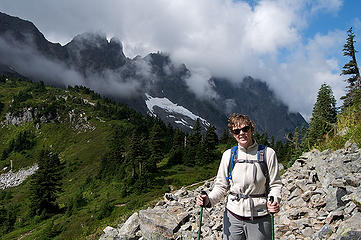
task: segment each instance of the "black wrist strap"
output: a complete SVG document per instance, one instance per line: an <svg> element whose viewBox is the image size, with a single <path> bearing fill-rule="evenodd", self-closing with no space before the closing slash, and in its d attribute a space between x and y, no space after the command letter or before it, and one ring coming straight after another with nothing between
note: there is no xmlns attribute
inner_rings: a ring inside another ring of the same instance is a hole
<svg viewBox="0 0 361 240"><path fill-rule="evenodd" d="M210 199L207 204L207 205L204 206L207 208L211 208L211 204Z"/></svg>

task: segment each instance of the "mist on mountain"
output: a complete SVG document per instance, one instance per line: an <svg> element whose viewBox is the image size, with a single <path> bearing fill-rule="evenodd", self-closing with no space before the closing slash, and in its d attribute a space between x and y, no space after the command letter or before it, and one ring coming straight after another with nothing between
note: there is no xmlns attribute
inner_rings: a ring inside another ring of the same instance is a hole
<svg viewBox="0 0 361 240"><path fill-rule="evenodd" d="M0 64L7 67L24 76L35 81L43 81L48 84L64 88L68 86L83 85L101 94L126 103L136 110L144 114L155 114L165 122L189 132L195 120L186 116L175 115L167 109L161 106L155 106L156 110L148 109L146 102L150 98L164 98L168 101L185 108L194 115L205 119L217 128L217 133L221 134L226 127L227 117L231 112L239 112L250 115L256 122L258 132L265 132L279 140L284 139L285 134L292 131L297 127L308 125L299 113L291 113L287 105L282 102L273 92L266 83L249 76L238 82L225 78L212 76L210 72L204 68L188 69L185 64L172 61L171 56L165 53L150 53L144 57L138 56L132 59L125 56L121 42L118 38L107 39L105 33L83 33L76 36L67 44L63 46L47 41L41 32L30 22L26 21L0 13ZM206 130L207 125L201 127Z"/></svg>

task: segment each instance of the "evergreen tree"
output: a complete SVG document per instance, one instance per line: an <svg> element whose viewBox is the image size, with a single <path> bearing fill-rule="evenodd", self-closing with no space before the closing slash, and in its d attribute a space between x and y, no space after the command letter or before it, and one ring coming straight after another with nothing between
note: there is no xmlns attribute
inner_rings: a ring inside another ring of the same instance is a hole
<svg viewBox="0 0 361 240"><path fill-rule="evenodd" d="M3 105L5 104L0 101L0 113L1 113L5 105Z"/></svg>
<svg viewBox="0 0 361 240"><path fill-rule="evenodd" d="M104 179L108 179L108 180L116 178L120 179L124 176L124 171L123 164L125 160L125 152L122 139L123 137L120 127L115 127L112 135L108 143L109 150L105 154L101 160L101 163L98 175L99 178Z"/></svg>
<svg viewBox="0 0 361 240"><path fill-rule="evenodd" d="M344 107L348 107L348 106L352 105L356 97L359 96L355 91L357 90L361 90L361 79L359 69L357 64L356 55L357 51L354 46L355 40L354 41L355 35L352 30L351 26L350 29L346 32L348 32L348 36L346 40L346 42L343 49L343 55L351 58L349 62L344 65L341 75L346 75L350 76L349 78L345 80L349 85L347 86L348 90L347 94L340 99L344 99Z"/></svg>
<svg viewBox="0 0 361 240"><path fill-rule="evenodd" d="M192 147L194 147L201 143L202 139L201 129L200 120L200 119L198 118L195 123L192 129L192 131L188 139L188 145Z"/></svg>
<svg viewBox="0 0 361 240"><path fill-rule="evenodd" d="M185 146L184 142L185 134L181 131L178 129L176 129L174 134L173 139L172 148L177 148L179 147L183 149Z"/></svg>
<svg viewBox="0 0 361 240"><path fill-rule="evenodd" d="M208 149L213 151L214 150L215 150L218 143L219 142L218 137L216 133L216 129L215 126L212 125L207 128L205 139L205 143Z"/></svg>
<svg viewBox="0 0 361 240"><path fill-rule="evenodd" d="M274 148L275 144L275 139L273 135L271 138L270 147L273 148Z"/></svg>
<svg viewBox="0 0 361 240"><path fill-rule="evenodd" d="M187 139L187 144L183 158L183 162L187 165L192 166L196 163L198 163L202 162L202 155L201 157L200 153L202 150L202 138L200 121L201 120L197 119L192 129L192 131L189 135Z"/></svg>
<svg viewBox="0 0 361 240"><path fill-rule="evenodd" d="M185 134L178 129L176 129L173 138L172 147L170 151L170 157L169 155L168 165L172 165L179 164L183 163L184 147L184 142Z"/></svg>
<svg viewBox="0 0 361 240"><path fill-rule="evenodd" d="M126 162L128 179L131 179L130 184L134 184L139 174L138 167L139 163L137 162L141 159L142 151L141 140L139 135L137 131L135 130L134 130L131 137L130 141L129 150L127 151L126 158Z"/></svg>
<svg viewBox="0 0 361 240"><path fill-rule="evenodd" d="M134 130L131 138L130 143L129 150L126 157L127 179L128 179L127 184L133 185L137 191L140 191L151 185L151 174L154 168L154 163L149 162L149 156L150 158L148 143L145 136L137 130Z"/></svg>
<svg viewBox="0 0 361 240"><path fill-rule="evenodd" d="M148 166L149 171L154 172L156 169L156 164L160 162L161 162L164 157L163 150L163 144L164 146L163 140L161 134L162 129L161 129L160 125L156 123L153 126L150 133L150 141L149 146L151 155L150 157L149 164L149 168Z"/></svg>
<svg viewBox="0 0 361 240"><path fill-rule="evenodd" d="M306 133L306 128L304 127L300 130L297 126L294 131L294 133L289 133L286 137L287 142L286 146L286 150L287 160L286 158L287 167L291 167L295 161L303 152L307 150L307 147L305 139Z"/></svg>
<svg viewBox="0 0 361 240"><path fill-rule="evenodd" d="M255 141L259 144L266 145L264 146L269 146L268 137L267 133L265 132L261 135L257 132L255 132L254 137Z"/></svg>
<svg viewBox="0 0 361 240"><path fill-rule="evenodd" d="M216 133L216 128L212 125L207 128L207 129L205 138L201 145L204 146L200 149L202 154L200 163L201 165L205 164L210 163L215 160L218 156L217 151L216 153L216 148L218 144L218 137Z"/></svg>
<svg viewBox="0 0 361 240"><path fill-rule="evenodd" d="M3 208L5 207L0 205L0 223L1 221L0 230L0 236L5 235L5 234L14 230L14 226L16 221L16 217L18 210L14 205L10 204L7 208Z"/></svg>
<svg viewBox="0 0 361 240"><path fill-rule="evenodd" d="M337 121L336 101L333 94L331 87L326 84L322 84L320 89L318 93L317 100L314 106L312 115L307 136L307 140L310 147L316 143L323 138L325 134L326 134L331 130L333 125Z"/></svg>
<svg viewBox="0 0 361 240"><path fill-rule="evenodd" d="M39 155L39 159L38 164L39 168L32 178L31 183L30 189L31 195L30 194L31 206L31 215L40 215L44 214L47 215L51 213L56 213L59 209L59 208L56 202L59 193L62 192L62 167L63 167L57 154L52 153L48 150L42 150Z"/></svg>
<svg viewBox="0 0 361 240"><path fill-rule="evenodd" d="M227 129L224 129L222 135L220 139L220 143L225 144L227 144L229 141L230 137L229 133Z"/></svg>

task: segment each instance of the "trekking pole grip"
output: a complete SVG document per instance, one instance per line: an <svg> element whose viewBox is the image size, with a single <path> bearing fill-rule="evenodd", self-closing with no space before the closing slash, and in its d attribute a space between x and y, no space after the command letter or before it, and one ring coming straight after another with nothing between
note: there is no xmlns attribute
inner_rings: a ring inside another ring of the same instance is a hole
<svg viewBox="0 0 361 240"><path fill-rule="evenodd" d="M271 228L272 240L276 239L275 238L274 229L274 213L271 212ZM274 197L272 196L271 196L270 195L269 200L271 203L271 205L274 201Z"/></svg>
<svg viewBox="0 0 361 240"><path fill-rule="evenodd" d="M198 238L196 239L200 240L201 232L202 221L202 217L203 209L205 204L205 200L202 196L202 201L203 201L200 212L199 225L198 234ZM207 193L203 190L202 192L201 190L201 195L207 195Z"/></svg>
<svg viewBox="0 0 361 240"><path fill-rule="evenodd" d="M207 192L203 190L201 191L201 195L207 195ZM203 203L202 207L203 206L204 208L205 204L205 198L202 197Z"/></svg>

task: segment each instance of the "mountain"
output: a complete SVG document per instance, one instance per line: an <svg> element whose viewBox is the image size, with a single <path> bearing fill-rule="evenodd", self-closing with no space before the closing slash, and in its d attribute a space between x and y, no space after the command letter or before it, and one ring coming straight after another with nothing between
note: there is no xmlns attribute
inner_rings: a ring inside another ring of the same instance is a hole
<svg viewBox="0 0 361 240"><path fill-rule="evenodd" d="M274 136L276 140L283 140L285 135L296 128L308 124L299 113L291 113L286 105L279 100L265 82L251 77L240 79L239 83L233 83L229 80L224 78L209 78L212 93L212 97L199 97L190 88L187 83L193 73L183 64L175 64L169 55L162 53L151 53L144 57L138 56L132 59L126 57L120 40L113 38L108 42L105 35L94 33L85 33L78 35L70 42L64 46L47 41L43 35L31 22L0 13L0 64L5 67L0 68L0 73L7 73L1 69L8 68L28 78L58 86L77 85L83 85L112 98L125 103L143 114L148 114L159 117L163 121L188 132L199 117L204 131L210 124L216 127L218 135L221 135L226 127L227 117L231 112L238 112L249 115L256 123L256 130L261 133L265 132L270 136ZM48 71L44 70L44 65L50 66ZM20 52L16 50L20 48L25 50ZM30 65L23 59L29 59Z"/></svg>

